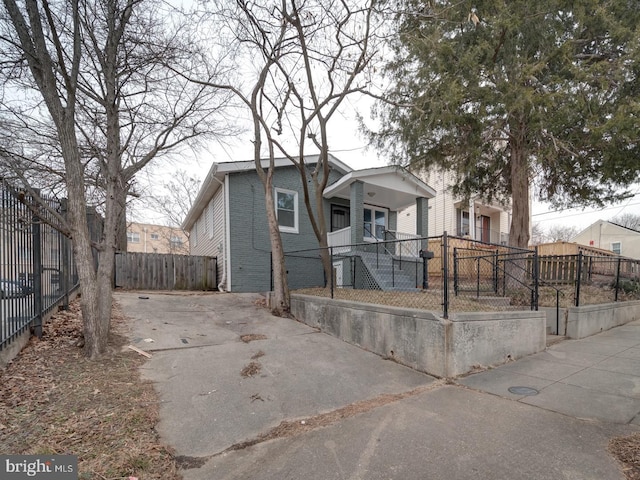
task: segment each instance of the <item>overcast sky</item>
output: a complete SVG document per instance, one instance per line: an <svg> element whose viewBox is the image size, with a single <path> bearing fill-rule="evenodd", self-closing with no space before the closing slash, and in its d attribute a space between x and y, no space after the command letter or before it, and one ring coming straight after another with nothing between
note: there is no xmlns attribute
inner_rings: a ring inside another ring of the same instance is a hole
<svg viewBox="0 0 640 480"><path fill-rule="evenodd" d="M367 147L367 141L358 130L356 111L359 111L367 120L369 116L369 102L361 100L347 103L343 114L334 118L330 124L330 148L332 154L354 169L360 169L384 166L388 164L387 160L379 155L375 149ZM553 225L570 226L582 230L599 219L608 220L623 213L631 213L640 214L640 184L633 189L635 196L617 204L600 209L585 209L579 208L557 211L548 205L534 200L532 210L532 223L539 223L546 232ZM224 162L253 159L253 149L250 132L246 133L225 145L212 144L209 148L199 154L187 155L181 158L179 168L188 170L196 178L202 181L210 169L212 162ZM177 166L173 163L157 170L156 178L169 178ZM153 212L137 213L145 217L137 220L151 223L162 223L160 216L153 218Z"/></svg>

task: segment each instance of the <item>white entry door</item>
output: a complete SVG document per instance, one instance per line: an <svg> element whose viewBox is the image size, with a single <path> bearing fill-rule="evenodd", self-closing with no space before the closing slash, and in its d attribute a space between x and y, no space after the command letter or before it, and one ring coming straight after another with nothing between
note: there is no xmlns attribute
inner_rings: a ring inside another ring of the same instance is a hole
<svg viewBox="0 0 640 480"><path fill-rule="evenodd" d="M342 288L343 284L343 266L342 262L334 262L333 264L334 286L335 287Z"/></svg>

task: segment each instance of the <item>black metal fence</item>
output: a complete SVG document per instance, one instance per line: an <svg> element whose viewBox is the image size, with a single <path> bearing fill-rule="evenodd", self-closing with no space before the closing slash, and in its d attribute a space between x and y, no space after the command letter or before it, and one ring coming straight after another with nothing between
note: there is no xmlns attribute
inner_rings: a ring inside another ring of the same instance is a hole
<svg viewBox="0 0 640 480"><path fill-rule="evenodd" d="M590 303L603 303L640 298L640 261L618 257L594 257L581 254L570 256L539 256L536 249L522 249L445 235L437 237L414 238L326 248L324 266L321 249L285 252L285 262L290 290L347 300L440 311L446 319L451 311L472 311L529 309L537 310L541 307L555 307L559 319L559 308Z"/></svg>
<svg viewBox="0 0 640 480"><path fill-rule="evenodd" d="M27 206L36 204L28 195L0 179L0 350L4 348L23 332L30 328L39 337L42 333L42 324L43 316L58 304L68 305L70 293L78 287L78 279L73 259L70 240L52 227L46 220L53 220L53 216L44 209L34 209ZM65 215L65 202L41 196L50 208L61 215Z"/></svg>

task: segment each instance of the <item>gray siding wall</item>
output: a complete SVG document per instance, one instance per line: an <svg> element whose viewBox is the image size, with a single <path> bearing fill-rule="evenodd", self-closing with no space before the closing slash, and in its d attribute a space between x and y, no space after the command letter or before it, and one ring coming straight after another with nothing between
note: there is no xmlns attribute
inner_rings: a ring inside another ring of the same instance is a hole
<svg viewBox="0 0 640 480"><path fill-rule="evenodd" d="M225 225L224 202L224 186L220 186L196 222L190 233L190 254L198 256L209 256L218 258L217 265L217 271L218 279L223 279L223 274L225 261L224 257Z"/></svg>
<svg viewBox="0 0 640 480"><path fill-rule="evenodd" d="M263 186L255 171L230 174L229 181L230 235L231 290L238 292L261 292L271 290L270 243L266 216ZM298 197L299 233L281 233L284 251L289 251L318 248L318 243L311 226L305 205L298 171L292 166L277 169L274 175L274 187L297 191ZM331 172L331 183L342 176L336 172ZM322 272L321 265L318 260L318 269ZM329 222L329 212L327 208L326 213Z"/></svg>

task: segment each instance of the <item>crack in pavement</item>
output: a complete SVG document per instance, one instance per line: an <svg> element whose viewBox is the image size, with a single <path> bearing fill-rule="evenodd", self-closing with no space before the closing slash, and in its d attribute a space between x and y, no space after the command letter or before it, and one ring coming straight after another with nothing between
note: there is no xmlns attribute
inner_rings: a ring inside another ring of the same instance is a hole
<svg viewBox="0 0 640 480"><path fill-rule="evenodd" d="M391 394L382 394L371 399L355 402L335 410L310 417L293 420L284 420L278 425L252 439L234 444L217 453L199 457L194 457L183 455L174 458L180 469L190 469L202 467L206 462L215 457L230 452L245 449L270 440L295 436L335 424L340 421L407 398L447 385L445 378L433 382L428 385L422 386L406 392Z"/></svg>

